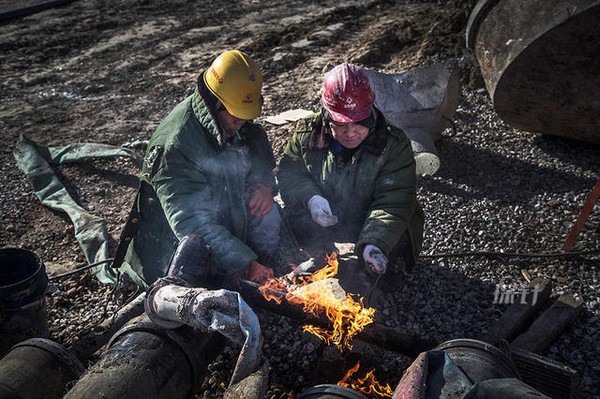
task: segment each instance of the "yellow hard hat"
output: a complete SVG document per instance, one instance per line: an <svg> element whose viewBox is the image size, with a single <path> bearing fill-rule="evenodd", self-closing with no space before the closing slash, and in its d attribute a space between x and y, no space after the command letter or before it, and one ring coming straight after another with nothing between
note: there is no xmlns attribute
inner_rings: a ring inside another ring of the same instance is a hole
<svg viewBox="0 0 600 399"><path fill-rule="evenodd" d="M256 118L260 115L262 106L261 92L262 84L262 74L257 64L246 54L238 50L231 50L223 53L216 58L208 69L203 74L203 78L206 85L209 89L221 102L230 114L238 118L248 120Z"/></svg>

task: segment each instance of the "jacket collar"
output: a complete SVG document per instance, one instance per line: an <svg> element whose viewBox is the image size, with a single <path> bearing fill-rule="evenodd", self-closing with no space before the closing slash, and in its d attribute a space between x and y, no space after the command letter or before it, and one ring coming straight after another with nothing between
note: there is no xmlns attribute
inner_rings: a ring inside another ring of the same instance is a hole
<svg viewBox="0 0 600 399"><path fill-rule="evenodd" d="M211 98L201 76L198 80L198 84L191 97L191 104L193 113L203 126L207 129L217 142L219 146L223 146L226 142L226 135L221 126L217 117L217 113L215 109L211 104Z"/></svg>

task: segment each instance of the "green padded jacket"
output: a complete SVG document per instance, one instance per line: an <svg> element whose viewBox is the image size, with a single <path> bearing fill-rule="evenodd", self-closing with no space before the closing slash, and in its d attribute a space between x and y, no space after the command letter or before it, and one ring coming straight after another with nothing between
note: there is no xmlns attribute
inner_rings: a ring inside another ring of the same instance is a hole
<svg viewBox="0 0 600 399"><path fill-rule="evenodd" d="M139 227L127 249L122 268L138 284L145 287L166 274L174 250L181 239L190 234L196 234L202 237L211 248L214 272L226 276L243 271L257 256L246 243L247 224L245 188L254 183L270 184L276 194L276 185L273 171L275 164L271 146L264 130L260 125L248 122L240 129L239 136L233 143L227 141L218 126L216 118L197 88L194 93L175 107L159 126L150 139L140 174L141 184L134 209Z"/></svg>
<svg viewBox="0 0 600 399"><path fill-rule="evenodd" d="M416 196L416 184L415 161L410 141L401 130L388 124L378 110L375 128L345 162L340 162L332 151L332 138L324 127L322 115L316 113L298 122L295 132L286 147L277 173L278 185L286 208L293 213L308 212L307 202L314 195L321 195L329 201L333 214L337 216L340 224L361 226L355 250L359 255L366 244L376 245L388 256L404 232L408 230L414 257L420 253L423 237L424 214Z"/></svg>

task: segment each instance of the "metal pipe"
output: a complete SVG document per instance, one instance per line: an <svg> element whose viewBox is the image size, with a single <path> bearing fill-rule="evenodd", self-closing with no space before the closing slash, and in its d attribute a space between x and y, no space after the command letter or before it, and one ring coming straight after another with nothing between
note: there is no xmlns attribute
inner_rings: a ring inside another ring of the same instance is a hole
<svg viewBox="0 0 600 399"><path fill-rule="evenodd" d="M81 378L66 395L64 399L89 399L96 398L100 395L106 399L117 399L129 397L150 398L193 398L206 373L208 365L222 350L224 342L219 334L198 332L187 326L169 330L162 328L145 317L124 327L115 334L109 343L108 348L102 356Z"/></svg>
<svg viewBox="0 0 600 399"><path fill-rule="evenodd" d="M1 13L0 14L0 23L6 22L11 20L30 15L46 10L51 8L69 4L75 0L54 0L52 1L48 1L28 6L14 9Z"/></svg>
<svg viewBox="0 0 600 399"><path fill-rule="evenodd" d="M540 1L504 0L480 0L471 13L466 28L467 44L473 50L488 92L499 117L516 129L578 140L595 144L600 143L600 134L598 128L598 115L600 111L597 89L600 85L600 45L600 31L597 27L600 16L600 0L550 0Z"/></svg>
<svg viewBox="0 0 600 399"><path fill-rule="evenodd" d="M0 357L6 354L13 345L30 338L49 338L49 333L45 297L48 287L48 278L43 261L33 252L20 248L1 248L0 253Z"/></svg>
<svg viewBox="0 0 600 399"><path fill-rule="evenodd" d="M62 398L70 383L78 379L85 369L75 356L61 345L48 339L40 338L32 338L14 345L8 353L0 361L0 399L29 398L40 398L57 399Z"/></svg>

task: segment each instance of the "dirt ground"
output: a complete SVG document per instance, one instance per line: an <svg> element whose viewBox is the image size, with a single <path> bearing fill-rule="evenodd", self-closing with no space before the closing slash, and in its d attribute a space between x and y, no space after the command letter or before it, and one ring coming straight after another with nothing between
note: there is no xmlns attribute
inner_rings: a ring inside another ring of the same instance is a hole
<svg viewBox="0 0 600 399"><path fill-rule="evenodd" d="M253 0L211 2L126 0L120 1L79 1L0 24L0 128L2 132L0 213L4 227L0 233L0 247L21 247L33 251L43 260L50 276L66 272L87 263L75 237L69 219L40 205L24 175L18 170L13 155L14 145L22 134L45 146L60 146L81 142L105 143L118 146L149 138L161 119L180 101L191 93L198 75L222 51L235 48L248 52L261 64L264 78L264 111L258 121L291 109L316 110L322 75L339 62L353 62L369 68L390 72L398 72L439 59L463 58L465 83L472 82L469 56L464 48L464 29L473 0L451 0L443 3L405 4L400 1L340 1ZM62 166L57 172L73 198L85 209L106 221L111 255L115 248L137 186L138 164L128 158ZM74 336L85 331L89 324L91 303L102 301L108 289L98 284L89 272L67 281L59 287L62 293L50 301L50 336L62 343L72 343ZM289 133L288 126L279 127L265 123L276 157L280 156ZM5 11L26 3L0 0L0 10ZM69 321L77 313L82 316L75 324Z"/></svg>
<svg viewBox="0 0 600 399"><path fill-rule="evenodd" d="M103 1L77 2L5 23L0 26L0 60L2 64L0 124L2 131L2 179L6 189L1 202L4 231L1 235L0 245L25 247L35 251L45 262L51 272L68 270L84 261L67 220L41 207L15 165L12 152L19 135L23 134L42 145L59 146L79 142L95 142L116 145L148 139L157 125L173 106L190 93L198 74L223 50L241 48L258 60L263 68L265 104L262 118L295 108L315 110L322 74L338 62L351 61L371 68L394 72L440 59L463 56L464 29L470 1L451 1L444 4L405 5L394 1L349 2L257 1L219 2L208 7L187 1L156 2L128 0L116 3ZM129 161L101 162L63 167L60 172L69 191L82 206L106 220L112 249L118 239L136 184L137 166ZM288 131L266 124L276 156L280 156ZM4 10L13 8L14 2L0 3Z"/></svg>
<svg viewBox="0 0 600 399"><path fill-rule="evenodd" d="M235 48L245 51L259 62L263 71L265 104L259 122L290 109L316 110L323 73L340 62L351 62L376 70L396 72L450 58L460 60L462 86L483 92L483 83L470 53L464 46L464 33L469 13L477 0L454 0L405 4L401 1L385 0L358 1L254 0L199 2L184 0L156 1L146 0L80 1L0 24L0 125L2 145L0 149L0 215L4 228L0 230L0 247L18 247L30 249L42 258L51 276L85 265L85 258L73 234L73 227L65 215L55 213L40 205L24 175L18 170L13 155L14 145L22 134L43 145L58 146L81 142L105 143L118 146L148 139L159 123L175 105L191 93L198 75L222 51ZM106 221L111 255L115 249L137 187L138 163L128 158L66 165L57 170L60 177L75 200L86 209ZM107 292L89 273L72 280L62 290L67 293L53 305L51 335L60 342L68 342L76 329L66 325L60 309L80 312ZM277 159L281 154L291 128L264 123ZM0 0L0 10L11 9L15 2Z"/></svg>

